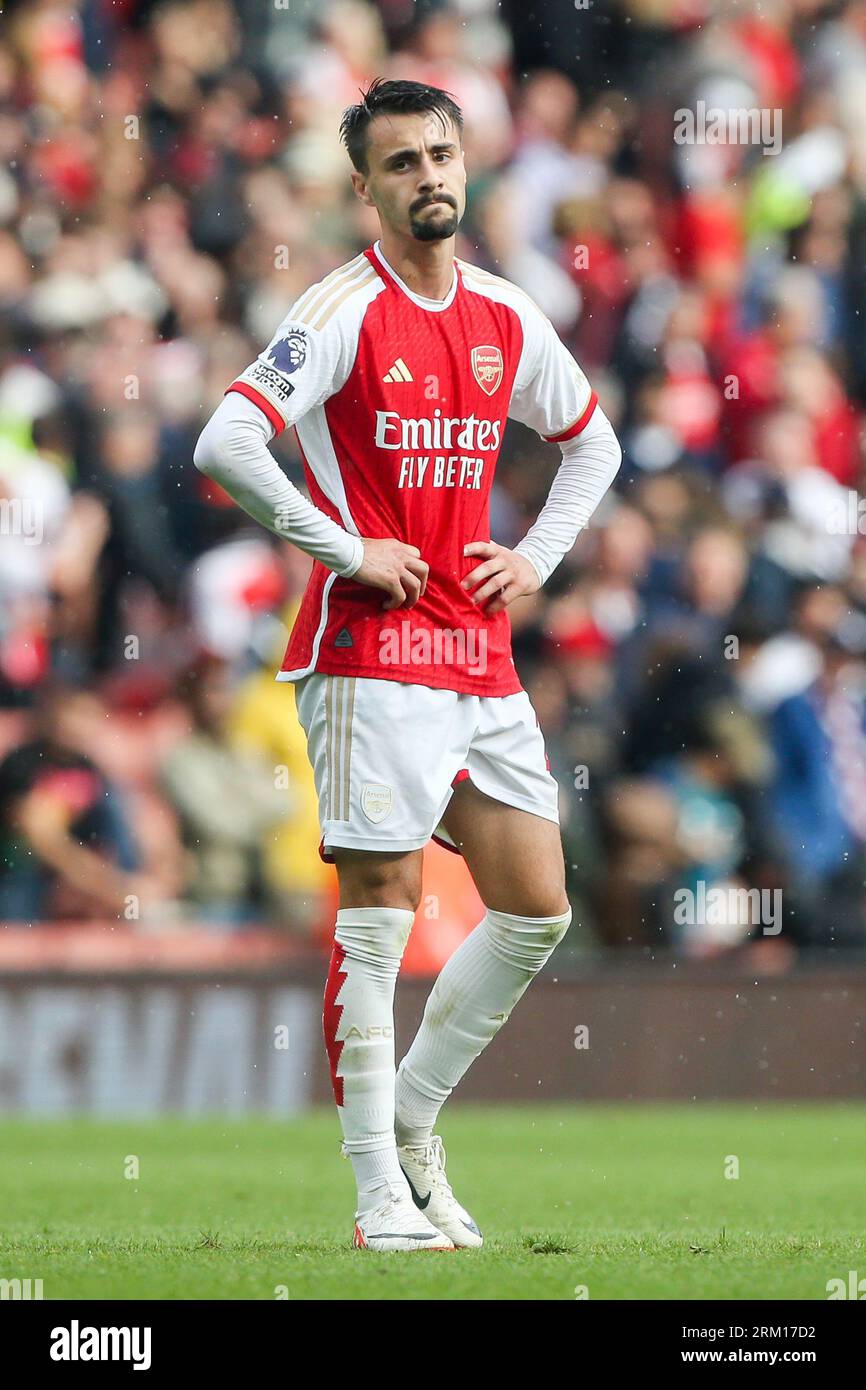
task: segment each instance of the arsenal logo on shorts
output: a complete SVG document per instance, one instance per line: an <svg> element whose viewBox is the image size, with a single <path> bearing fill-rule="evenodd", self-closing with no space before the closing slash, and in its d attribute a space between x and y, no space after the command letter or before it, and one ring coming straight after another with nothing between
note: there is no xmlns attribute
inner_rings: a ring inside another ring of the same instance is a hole
<svg viewBox="0 0 866 1390"><path fill-rule="evenodd" d="M495 393L501 383L503 376L503 359L501 350L497 346L485 345L472 348L471 353L471 362L473 374L481 389L489 396Z"/></svg>
<svg viewBox="0 0 866 1390"><path fill-rule="evenodd" d="M390 814L393 804L393 795L391 787L382 784L366 783L362 787L361 806L364 814L373 824L379 824Z"/></svg>

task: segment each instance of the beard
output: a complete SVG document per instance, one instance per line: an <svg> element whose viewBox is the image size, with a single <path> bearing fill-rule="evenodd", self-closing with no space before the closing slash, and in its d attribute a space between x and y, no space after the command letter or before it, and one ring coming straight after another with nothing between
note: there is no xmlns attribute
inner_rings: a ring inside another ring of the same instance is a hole
<svg viewBox="0 0 866 1390"><path fill-rule="evenodd" d="M455 235L459 220L456 208L452 211L447 211L442 207L426 217L420 215L425 209L419 209L418 214L410 214L410 230L413 237L417 240L423 242L430 242L447 239Z"/></svg>

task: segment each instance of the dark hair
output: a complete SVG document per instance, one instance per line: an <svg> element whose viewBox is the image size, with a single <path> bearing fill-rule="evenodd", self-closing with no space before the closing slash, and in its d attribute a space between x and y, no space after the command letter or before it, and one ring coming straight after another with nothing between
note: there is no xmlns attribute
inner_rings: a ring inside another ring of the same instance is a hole
<svg viewBox="0 0 866 1390"><path fill-rule="evenodd" d="M381 114L411 114L432 112L439 116L444 128L449 118L455 125L462 139L463 125L462 112L450 94L443 90L420 82L377 78L369 86L361 102L346 109L341 119L340 135L356 170L365 174L368 170L367 155L367 132L372 119Z"/></svg>

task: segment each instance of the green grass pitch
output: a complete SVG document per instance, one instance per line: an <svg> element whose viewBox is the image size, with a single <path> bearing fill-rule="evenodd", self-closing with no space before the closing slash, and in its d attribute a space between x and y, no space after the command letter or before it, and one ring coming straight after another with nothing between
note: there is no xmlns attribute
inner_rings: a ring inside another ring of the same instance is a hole
<svg viewBox="0 0 866 1390"><path fill-rule="evenodd" d="M349 1163L339 1158L337 1118L325 1110L288 1121L165 1118L125 1122L4 1120L0 1129L0 1278L42 1279L45 1299L275 1299L279 1290L290 1299L574 1299L581 1285L591 1299L825 1299L828 1279L866 1276L866 1190L862 1174L866 1113L863 1106L772 1105L574 1106L453 1107L442 1125L452 1184L485 1233L485 1249L451 1254L374 1255L350 1249L354 1196ZM140 1176L125 1177L135 1157Z"/></svg>

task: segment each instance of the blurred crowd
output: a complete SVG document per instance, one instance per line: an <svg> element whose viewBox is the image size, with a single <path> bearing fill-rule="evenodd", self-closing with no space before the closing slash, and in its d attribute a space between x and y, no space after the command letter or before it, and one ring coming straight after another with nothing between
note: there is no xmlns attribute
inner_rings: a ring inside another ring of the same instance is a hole
<svg viewBox="0 0 866 1390"><path fill-rule="evenodd" d="M536 707L558 779L576 945L708 955L757 939L777 950L866 946L866 478L866 0L544 0L430 0L290 0L6 0L0 45L0 921L111 917L139 926L194 920L229 929L254 921L308 934L328 916L334 872L319 861L315 796L291 689L272 680L307 575L307 558L259 529L190 463L196 437L230 380L258 353L297 294L376 238L375 216L354 199L337 130L341 112L374 75L413 77L448 89L465 111L469 201L457 253L521 285L547 313L588 374L624 446L623 468L595 520L542 592L511 607L517 667ZM493 538L513 546L541 508L560 453L512 424L500 459L492 506ZM672 910L678 888L781 889L784 928L776 941L738 909L680 923ZM766 110L780 123L781 145L674 139L677 111ZM293 482L304 481L290 430L273 447Z"/></svg>

